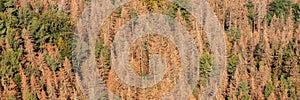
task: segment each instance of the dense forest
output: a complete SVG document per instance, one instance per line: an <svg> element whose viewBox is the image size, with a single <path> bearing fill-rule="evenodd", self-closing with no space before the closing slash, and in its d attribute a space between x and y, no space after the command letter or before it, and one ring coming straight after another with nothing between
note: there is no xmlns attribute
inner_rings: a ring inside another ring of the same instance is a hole
<svg viewBox="0 0 300 100"><path fill-rule="evenodd" d="M296 100L300 99L300 22L300 0L207 0L213 9L225 31L226 38L227 64L222 83L222 87L217 91L216 99L237 100L241 100L264 99L269 100L280 99ZM0 96L0 100L18 100L61 99L65 100L82 99L87 99L76 81L76 72L77 68L73 66L72 53L73 48L72 44L74 36L76 23L82 12L92 2L87 0L0 0ZM149 95L156 99L160 98L159 92L170 88L162 87L159 89L155 88L151 90L156 92L137 95L130 93L131 90L122 86L117 79L115 75L111 75L111 64L110 51L112 39L116 33L111 33L118 29L126 21L135 18L139 15L147 13L159 12L167 15L183 24L189 30L195 29L195 18L185 9L177 4L170 3L165 0L134 0L115 10L112 15L104 24L108 24L107 29L99 30L100 34L97 39L95 51L99 72L101 76L101 80L105 81L109 89L116 94L115 96L124 99L145 99ZM149 42L143 42L137 43L137 48L132 50L130 54L136 57L131 59L132 63L136 65L136 71L139 75L144 76L149 73L147 69L150 64L145 60L137 61L141 58L146 58L156 51L150 48L158 48L163 51L157 54L168 54L171 47L166 45L167 40L158 36L150 36L145 38ZM194 38L199 40L196 44L201 54L199 60L199 82L189 98L193 100L199 99L207 81L207 77L211 75L213 64L213 58L207 42L207 38L203 30L196 33ZM168 59L179 59L178 56L173 56ZM140 48L144 53L138 52ZM159 44L154 44L157 42L163 42ZM136 89L132 89L138 91L143 91Z"/></svg>

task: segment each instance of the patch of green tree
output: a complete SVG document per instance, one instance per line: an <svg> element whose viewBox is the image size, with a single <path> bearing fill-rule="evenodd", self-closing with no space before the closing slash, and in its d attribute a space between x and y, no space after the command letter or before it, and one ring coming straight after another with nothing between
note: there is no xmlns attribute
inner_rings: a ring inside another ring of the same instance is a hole
<svg viewBox="0 0 300 100"><path fill-rule="evenodd" d="M188 25L190 21L189 18L191 14L189 12L186 8L187 8L187 1L183 0L179 0L174 3L169 3L171 4L166 3L169 1L163 0L144 0L144 1L146 4L147 8L151 14L153 12L155 8L153 7L157 6L158 8L158 10L165 10L163 6L164 6L168 9L166 9L166 14L172 18L176 18L176 15L179 10L181 12L181 16L185 21Z"/></svg>
<svg viewBox="0 0 300 100"><path fill-rule="evenodd" d="M51 7L44 12L39 11L35 11L28 3L19 8L14 8L14 0L0 0L0 40L4 42L5 47L0 49L1 53L0 58L0 69L1 73L0 78L2 79L7 76L13 79L17 86L17 90L19 90L21 84L19 72L19 66L29 66L25 64L22 58L26 52L22 49L27 46L24 44L24 40L21 36L22 32L24 29L28 30L32 37L29 37L32 39L35 46L35 52L40 52L44 51L44 44L50 44L58 46L60 55L61 58L56 58L46 57L46 62L50 65L52 70L57 70L60 65L56 62L61 62L63 57L67 57L71 60L71 47L73 35L74 27L73 23L70 17L62 11L59 11ZM26 73L39 73L35 69L31 69L31 67L26 67ZM30 74L26 76L36 75L34 74Z"/></svg>
<svg viewBox="0 0 300 100"><path fill-rule="evenodd" d="M185 3L181 3L177 4L178 3L174 4L171 4L168 6L167 15L174 19L175 17L176 19L176 15L179 9L181 13L181 16L185 21L188 25L190 21L189 19L190 15L191 15L187 9L183 7Z"/></svg>
<svg viewBox="0 0 300 100"><path fill-rule="evenodd" d="M241 100L252 100L250 95L249 94L249 87L247 83L245 82L241 82L238 89L240 93L241 92L240 96L241 95L242 95Z"/></svg>
<svg viewBox="0 0 300 100"><path fill-rule="evenodd" d="M60 37L64 36L66 37L63 38L68 38L72 36L67 36L65 35L72 35L71 32L72 34L74 30L74 26L73 23L69 17L64 13L58 11L54 11L50 10L51 11L46 11L46 12L39 16L35 16L32 20L31 24L28 27L29 31L34 35L32 35L35 42L39 47L36 49L39 50L44 48L42 46L47 43L49 43L53 45L57 45Z"/></svg>
<svg viewBox="0 0 300 100"><path fill-rule="evenodd" d="M262 40L259 42L260 43L256 45L253 53L253 57L255 62L255 66L256 66L258 70L259 68L262 63L260 63L263 57L263 55L265 52L265 46L266 48L265 42L266 41Z"/></svg>
<svg viewBox="0 0 300 100"><path fill-rule="evenodd" d="M144 1L146 4L146 6L149 12L152 13L154 11L154 7L157 6L159 8L161 8L163 6L163 2L165 2L165 0L144 0Z"/></svg>
<svg viewBox="0 0 300 100"><path fill-rule="evenodd" d="M28 100L38 100L36 96L31 93L27 91L26 90L24 94L25 96Z"/></svg>
<svg viewBox="0 0 300 100"><path fill-rule="evenodd" d="M53 71L57 71L59 67L60 68L62 65L62 60L55 58L54 55L50 55L45 53L44 56L45 59L47 64L51 69Z"/></svg>
<svg viewBox="0 0 300 100"><path fill-rule="evenodd" d="M8 100L17 100L17 98L11 94L8 94L7 99Z"/></svg>
<svg viewBox="0 0 300 100"><path fill-rule="evenodd" d="M248 1L244 6L246 7L248 11L248 16L247 14L248 20L249 25L250 23L251 29L253 32L256 26L255 25L254 17L255 19L254 5L252 2L253 1Z"/></svg>
<svg viewBox="0 0 300 100"><path fill-rule="evenodd" d="M2 40L5 40L5 37L9 36L11 32L12 33L21 33L21 29L25 29L29 30L32 35L33 41L36 45L36 51L42 50L44 44L49 43L53 45L59 45L61 54L64 55L61 57L68 57L70 60L71 56L70 50L72 37L75 28L73 23L68 15L61 11L58 11L52 8L42 13L42 14L34 12L28 4L18 9L12 8L9 3L9 8L6 7L4 12L0 12L0 33ZM59 41L60 39L64 41ZM66 50L68 49L69 51Z"/></svg>
<svg viewBox="0 0 300 100"><path fill-rule="evenodd" d="M289 0L273 0L269 5L269 9L267 13L267 22L269 27L271 22L271 21L274 15L275 15L280 18L282 18L286 21L290 12L290 8L292 7L292 2Z"/></svg>
<svg viewBox="0 0 300 100"><path fill-rule="evenodd" d="M281 90L283 90L287 89L288 91L288 97L292 99L296 99L295 100L300 96L298 95L297 94L298 91L296 89L297 87L296 88L297 83L294 81L296 80L291 77L288 77L283 75L282 74L280 78L280 82L282 85L280 87Z"/></svg>
<svg viewBox="0 0 300 100"><path fill-rule="evenodd" d="M272 70L272 80L281 80L282 75L283 76L287 78L287 77L291 76L291 73L295 65L296 67L298 63L298 58L296 54L297 51L296 46L295 46L293 41L291 41L286 45L282 46L278 47L278 46L273 48L274 50L273 57L273 61L271 66Z"/></svg>
<svg viewBox="0 0 300 100"><path fill-rule="evenodd" d="M199 74L200 78L199 83L204 86L206 85L207 79L209 77L212 70L212 61L213 59L210 53L209 55L209 52L205 52L205 53L201 55L199 62L200 63L199 70Z"/></svg>
<svg viewBox="0 0 300 100"><path fill-rule="evenodd" d="M228 38L231 43L238 42L238 41L240 38L242 34L240 29L238 28L230 27L229 30L226 31Z"/></svg>
<svg viewBox="0 0 300 100"><path fill-rule="evenodd" d="M97 39L96 41L95 52L95 56L98 60L101 56L101 52L104 47L103 39Z"/></svg>
<svg viewBox="0 0 300 100"><path fill-rule="evenodd" d="M104 47L101 51L101 56L103 56L105 61L105 65L109 67L110 68L111 67L110 56L110 48L108 46L104 46Z"/></svg>
<svg viewBox="0 0 300 100"><path fill-rule="evenodd" d="M293 10L293 14L294 28L294 32L297 27L299 23L300 15L300 4L298 3L297 3L293 5L293 9L292 12Z"/></svg>
<svg viewBox="0 0 300 100"><path fill-rule="evenodd" d="M116 13L118 18L119 18L123 17L121 16L122 12L122 7L118 7L117 9L116 7Z"/></svg>
<svg viewBox="0 0 300 100"><path fill-rule="evenodd" d="M236 45L237 45L238 42L241 37L242 34L240 29L238 28L230 27L226 32L228 41L230 42L229 51L227 52L231 53L234 48L232 48Z"/></svg>
<svg viewBox="0 0 300 100"><path fill-rule="evenodd" d="M110 57L110 48L108 46L104 45L103 39L98 39L96 40L95 53L95 57L96 57L98 62L99 62L99 58L102 57L104 58L104 65L108 67L109 67L109 70L111 66Z"/></svg>
<svg viewBox="0 0 300 100"><path fill-rule="evenodd" d="M138 15L137 11L133 8L131 8L129 12L130 15L132 20L135 21L138 19Z"/></svg>
<svg viewBox="0 0 300 100"><path fill-rule="evenodd" d="M12 0L0 0L0 12L4 12L7 8L11 8L14 7L14 1Z"/></svg>
<svg viewBox="0 0 300 100"><path fill-rule="evenodd" d="M237 65L239 61L239 59L238 55L234 55L230 57L228 61L228 65L227 70L228 74L231 75L235 72Z"/></svg>
<svg viewBox="0 0 300 100"><path fill-rule="evenodd" d="M61 59L63 59L65 57L69 58L67 59L72 59L72 43L74 34L71 32L67 32L65 33L59 35L61 36L59 36L57 45L60 53Z"/></svg>
<svg viewBox="0 0 300 100"><path fill-rule="evenodd" d="M35 76L36 78L38 74L39 75L40 74L38 68L33 66L28 63L24 65L28 67L25 68L25 75L28 77ZM29 78L29 80L30 80L30 79Z"/></svg>
<svg viewBox="0 0 300 100"><path fill-rule="evenodd" d="M275 88L271 82L269 82L265 87L264 91L263 91L265 98L268 98L269 97L271 93L275 91Z"/></svg>
<svg viewBox="0 0 300 100"><path fill-rule="evenodd" d="M96 60L98 64L97 68L98 67L101 71L102 70L101 74L101 78L104 82L105 81L108 79L108 75L111 69L111 51L110 47L104 44L103 38L99 37L100 38L96 39L95 54ZM101 35L103 35L102 33Z"/></svg>
<svg viewBox="0 0 300 100"><path fill-rule="evenodd" d="M7 50L3 52L0 59L1 59L0 62L1 68L0 66L1 76L5 76L8 75L8 77L12 77L16 74L18 73L19 63L20 65L21 59L21 49L18 49L18 51L14 51L13 49L7 49Z"/></svg>

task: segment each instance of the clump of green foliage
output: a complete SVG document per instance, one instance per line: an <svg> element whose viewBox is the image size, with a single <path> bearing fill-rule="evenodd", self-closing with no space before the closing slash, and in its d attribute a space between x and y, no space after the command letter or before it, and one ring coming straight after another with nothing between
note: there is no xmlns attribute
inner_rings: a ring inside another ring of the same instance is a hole
<svg viewBox="0 0 300 100"><path fill-rule="evenodd" d="M109 46L106 46L104 43L103 39L100 36L97 40L96 38L95 54L97 63L101 65L99 66L97 66L97 67L104 72L100 73L101 74L101 78L104 82L107 78L108 80L108 75L111 68L111 56L110 58L111 53L109 52L111 52Z"/></svg>
<svg viewBox="0 0 300 100"><path fill-rule="evenodd" d="M131 8L129 12L130 15L132 20L136 21L138 19L138 15L137 11L133 8Z"/></svg>
<svg viewBox="0 0 300 100"><path fill-rule="evenodd" d="M272 79L275 80L282 80L280 79L283 75L286 78L290 76L293 69L292 65L293 66L297 66L298 61L299 61L296 55L296 51L295 51L297 47L295 46L293 41L290 41L287 45L283 46L282 46L275 48L273 56L274 56L273 60L272 69Z"/></svg>
<svg viewBox="0 0 300 100"><path fill-rule="evenodd" d="M238 28L230 27L232 28L228 28L230 29L226 32L230 42L232 43L237 42L238 42L238 41L240 38L242 34L240 29Z"/></svg>
<svg viewBox="0 0 300 100"><path fill-rule="evenodd" d="M14 6L14 1L12 0L0 0L0 12L3 12L9 8L13 8Z"/></svg>
<svg viewBox="0 0 300 100"><path fill-rule="evenodd" d="M300 4L297 3L293 5L293 21L294 21L294 29L296 29L299 23L299 19L300 19ZM295 30L294 31L295 31Z"/></svg>
<svg viewBox="0 0 300 100"><path fill-rule="evenodd" d="M19 64L21 60L21 50L23 49L17 49L19 50L15 51L13 49L9 49L2 54L0 60L1 58L0 62L1 68L0 66L1 75L4 76L5 76L4 74L8 75L9 77L13 77L13 74L14 76L17 72L18 74L18 70L17 70L19 66Z"/></svg>
<svg viewBox="0 0 300 100"><path fill-rule="evenodd" d="M189 16L190 18L190 14L191 15L185 7L185 3L183 2L179 2L179 4L175 3L177 4L170 4L167 11L167 15L171 17L172 18L176 18L176 15L178 11L179 9L181 13L181 16L185 21L187 24L190 23Z"/></svg>
<svg viewBox="0 0 300 100"><path fill-rule="evenodd" d="M228 41L230 42L229 52L232 52L233 48L233 46L237 44L242 34L240 29L238 28L230 27L226 32Z"/></svg>
<svg viewBox="0 0 300 100"><path fill-rule="evenodd" d="M229 75L231 75L235 72L239 59L238 55L234 55L230 57L232 58L229 59L228 64L227 71Z"/></svg>
<svg viewBox="0 0 300 100"><path fill-rule="evenodd" d="M239 91L243 93L241 94L242 96L241 100L252 100L250 95L249 94L249 87L247 83L245 82L241 82L243 83L240 83L239 87Z"/></svg>
<svg viewBox="0 0 300 100"><path fill-rule="evenodd" d="M108 46L104 45L103 39L97 39L96 41L95 52L95 56L97 59L98 62L99 60L99 58L102 57L104 58L104 63L105 61L104 65L108 67L109 67L109 70L111 65L110 60L110 48Z"/></svg>
<svg viewBox="0 0 300 100"><path fill-rule="evenodd" d="M248 20L248 22L250 25L253 32L255 28L254 16L255 18L254 8L254 4L250 1L248 2L244 5L247 9L248 11L248 16L247 14Z"/></svg>
<svg viewBox="0 0 300 100"><path fill-rule="evenodd" d="M101 51L101 56L103 56L105 61L105 65L109 67L109 69L111 65L110 60L110 48L108 46L104 46L104 47Z"/></svg>
<svg viewBox="0 0 300 100"><path fill-rule="evenodd" d="M213 58L212 57L209 53L210 52L205 52L200 58L199 62L200 64L199 68L200 84L202 85L206 85L207 79L209 76L212 70L212 62Z"/></svg>
<svg viewBox="0 0 300 100"><path fill-rule="evenodd" d="M30 100L38 100L36 96L31 93L27 91L24 92L26 93L24 93L27 99Z"/></svg>
<svg viewBox="0 0 300 100"><path fill-rule="evenodd" d="M265 98L268 98L273 91L274 93L275 88L272 83L268 83L265 87L264 92Z"/></svg>
<svg viewBox="0 0 300 100"><path fill-rule="evenodd" d="M263 40L262 39L260 43L256 45L253 56L254 58L255 63L256 61L256 67L259 68L260 67L259 62L262 60L263 56L262 56L264 52L265 54L265 41Z"/></svg>
<svg viewBox="0 0 300 100"><path fill-rule="evenodd" d="M273 16L275 15L280 18L282 18L286 21L288 16L290 12L290 8L292 7L292 2L289 0L273 0L269 6L270 7L267 13L267 22L269 27Z"/></svg>
<svg viewBox="0 0 300 100"><path fill-rule="evenodd" d="M153 12L155 8L153 7L156 6L158 7L158 10L164 10L163 7L163 6L168 5L165 7L167 7L166 11L167 15L171 17L171 18L175 18L178 11L178 9L181 13L181 17L186 21L184 22L188 23L190 22L189 18L191 14L190 14L186 8L187 1L182 0L176 1L176 3L167 4L168 1L164 0L147 0L143 1L146 3L147 8L150 12L151 13Z"/></svg>
<svg viewBox="0 0 300 100"><path fill-rule="evenodd" d="M46 44L57 45L59 49L60 55L62 55L61 58L56 58L56 60L60 62L65 57L71 58L71 41L74 29L73 23L68 15L63 12L58 10L51 7L47 10L43 11L41 10L35 11L29 4L25 4L19 8L15 8L13 0L0 0L0 40L4 43L5 47L0 49L1 54L0 57L0 63L1 67L0 68L1 73L0 78L4 78L6 75L14 80L17 85L16 90L19 91L21 85L21 81L19 71L19 66L27 66L22 57L26 54L23 48L26 47L23 40L22 35L22 30L28 30L30 34L30 39L32 39L33 44L35 44L34 48L34 52L43 52L44 50L43 46ZM61 65L53 64L53 67L50 69L56 70ZM47 58L45 62L51 65L53 60ZM26 68L26 72L32 72L36 73L34 69Z"/></svg>
<svg viewBox="0 0 300 100"><path fill-rule="evenodd" d="M89 5L91 4L91 0L85 0L86 4ZM115 3L114 0L111 0L113 4Z"/></svg>
<svg viewBox="0 0 300 100"><path fill-rule="evenodd" d="M104 44L102 39L98 39L96 40L95 51L95 56L97 59L101 57L101 52L104 47Z"/></svg>
<svg viewBox="0 0 300 100"><path fill-rule="evenodd" d="M144 0L144 1L146 4L147 8L150 12L151 14L154 10L154 6L157 5L158 8L161 9L163 5L164 2L167 2L164 0Z"/></svg>
<svg viewBox="0 0 300 100"><path fill-rule="evenodd" d="M46 43L50 43L54 45L57 45L60 37L67 38L69 39L71 36L74 30L74 25L70 18L64 13L53 10L51 10L41 14L43 15L33 17L31 24L28 27L29 31L34 34L32 35L37 45L41 45L41 46ZM41 49L44 47L40 47L36 49Z"/></svg>
<svg viewBox="0 0 300 100"><path fill-rule="evenodd" d="M59 68L62 66L62 61L58 59L57 60L54 56L53 58L53 55L45 54L44 55L47 65L50 65L48 66L52 69L50 70L57 71L58 69Z"/></svg>
<svg viewBox="0 0 300 100"><path fill-rule="evenodd" d="M122 7L118 7L117 9L116 7L116 13L118 18L119 18L123 17L121 16L122 12Z"/></svg>

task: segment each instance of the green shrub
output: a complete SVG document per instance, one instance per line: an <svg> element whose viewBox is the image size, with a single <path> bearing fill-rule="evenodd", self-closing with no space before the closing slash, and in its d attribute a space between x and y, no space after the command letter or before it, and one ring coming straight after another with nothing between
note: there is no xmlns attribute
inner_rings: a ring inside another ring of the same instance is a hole
<svg viewBox="0 0 300 100"><path fill-rule="evenodd" d="M14 0L0 0L0 12L4 12L7 8L10 8L14 7Z"/></svg>
<svg viewBox="0 0 300 100"><path fill-rule="evenodd" d="M286 79L286 83L288 91L288 97L292 99L297 100L297 97L298 99L300 95L299 94L299 88L297 92L297 87L298 89L297 85L300 84L294 81L296 80L291 77L289 77Z"/></svg>
<svg viewBox="0 0 300 100"><path fill-rule="evenodd" d="M59 36L57 45L60 53L60 57L62 57L59 59L64 59L66 57L69 59L73 59L71 58L72 54L72 49L71 51L72 47L72 43L73 35L75 33L67 32L65 33L60 34L60 36Z"/></svg>
<svg viewBox="0 0 300 100"><path fill-rule="evenodd" d="M0 66L1 76L9 75L7 76L9 77L13 77L14 74L18 73L18 70L21 57L21 49L18 50L20 51L15 51L12 49L6 49L8 50L4 52L1 56L0 64L1 68Z"/></svg>
<svg viewBox="0 0 300 100"><path fill-rule="evenodd" d="M178 6L174 4L172 4L168 7L167 14L167 15L171 17L172 18L176 18L177 10L178 10Z"/></svg>
<svg viewBox="0 0 300 100"><path fill-rule="evenodd" d="M122 7L118 7L117 9L116 7L116 13L118 18L119 18L123 17L121 16L122 12Z"/></svg>
<svg viewBox="0 0 300 100"><path fill-rule="evenodd" d="M143 41L143 46L145 50L147 57L149 53L149 49L147 45L147 41Z"/></svg>
<svg viewBox="0 0 300 100"><path fill-rule="evenodd" d="M238 28L230 27L228 31L226 31L228 39L231 43L238 42L238 41L240 38L242 34L240 29Z"/></svg>
<svg viewBox="0 0 300 100"><path fill-rule="evenodd" d="M248 94L246 94L242 96L241 99L242 100L252 100L251 96Z"/></svg>
<svg viewBox="0 0 300 100"><path fill-rule="evenodd" d="M192 93L196 99L197 100L198 100L199 88L194 88Z"/></svg>
<svg viewBox="0 0 300 100"><path fill-rule="evenodd" d="M200 64L199 70L200 82L201 85L206 85L207 78L209 77L210 73L212 70L212 61L213 59L211 55L207 52L205 52L200 58L199 62Z"/></svg>
<svg viewBox="0 0 300 100"><path fill-rule="evenodd" d="M241 94L242 96L241 100L252 100L250 95L249 94L249 87L247 83L245 82L241 82L239 86L239 91L243 93Z"/></svg>
<svg viewBox="0 0 300 100"><path fill-rule="evenodd" d="M36 96L27 91L24 92L25 95L28 100L38 100Z"/></svg>
<svg viewBox="0 0 300 100"><path fill-rule="evenodd" d="M27 62L25 66L27 66L25 70L25 74L27 77L36 76L39 74L39 69L36 67L32 66L28 63Z"/></svg>
<svg viewBox="0 0 300 100"><path fill-rule="evenodd" d="M293 5L293 17L294 25L294 29L296 29L299 23L300 13L300 4L297 3Z"/></svg>
<svg viewBox="0 0 300 100"><path fill-rule="evenodd" d="M269 8L269 9L267 13L267 22L269 27L273 16L275 15L280 18L282 18L286 21L288 16L290 12L290 8L292 7L292 4L290 0L274 0L270 3Z"/></svg>
<svg viewBox="0 0 300 100"><path fill-rule="evenodd" d="M247 2L244 6L247 8L248 12L248 16L247 14L248 19L248 23L250 24L252 31L254 31L255 25L254 19L255 15L254 10L254 3L253 5L252 1Z"/></svg>
<svg viewBox="0 0 300 100"><path fill-rule="evenodd" d="M288 45L283 49L285 49L283 53L283 57L282 58L284 62L283 63L284 66L296 66L292 64L296 64L293 62L297 62L297 57L294 51L294 45L293 47L294 43L295 42L289 42ZM286 70L285 72L287 72Z"/></svg>
<svg viewBox="0 0 300 100"><path fill-rule="evenodd" d="M188 25L190 22L189 18L191 14L189 12L185 7L186 7L186 3L184 2L178 2L178 4L171 4L168 6L167 15L171 17L172 18L176 18L177 11L180 10L181 14L181 16Z"/></svg>
<svg viewBox="0 0 300 100"><path fill-rule="evenodd" d="M249 88L247 83L245 82L241 82L239 86L239 91L240 91L244 94L248 94L249 92Z"/></svg>
<svg viewBox="0 0 300 100"><path fill-rule="evenodd" d="M14 95L10 94L9 93L6 99L9 100L17 100L17 99Z"/></svg>
<svg viewBox="0 0 300 100"><path fill-rule="evenodd" d="M85 0L86 4L89 5L91 4L91 0ZM114 0L112 0L113 5L115 3Z"/></svg>
<svg viewBox="0 0 300 100"><path fill-rule="evenodd" d="M17 18L19 19L18 22L19 27L21 28L25 28L29 25L30 25L32 19L34 15L33 16L32 10L31 12L29 6L25 7L27 6L23 7L19 9L18 10L18 14Z"/></svg>
<svg viewBox="0 0 300 100"><path fill-rule="evenodd" d="M261 66L259 65L261 60L263 56L262 56L264 52L265 54L265 41L261 40L262 41L258 44L256 46L254 50L253 57L254 57L254 61L257 63L255 63L256 67L257 67Z"/></svg>
<svg viewBox="0 0 300 100"><path fill-rule="evenodd" d="M48 43L50 43L57 46L60 36L71 37L73 36L65 36L68 35L72 35L68 33L73 33L75 28L73 23L71 20L71 18L64 13L63 13L56 11L51 10L46 12L41 15L33 17L33 20L32 20L30 25L27 27L32 35L33 38L36 45L37 43L38 47L39 45L38 50L42 49L43 44Z"/></svg>
<svg viewBox="0 0 300 100"><path fill-rule="evenodd" d="M138 19L138 15L137 11L133 8L131 8L129 12L132 20L136 21Z"/></svg>
<svg viewBox="0 0 300 100"><path fill-rule="evenodd" d="M0 12L3 12L5 8L4 3L4 1L2 0L0 0Z"/></svg>
<svg viewBox="0 0 300 100"><path fill-rule="evenodd" d="M269 96L273 91L274 93L275 88L272 83L268 83L265 87L264 92L265 98L269 97Z"/></svg>
<svg viewBox="0 0 300 100"><path fill-rule="evenodd" d="M188 12L189 11L184 8L180 8L182 9L179 11L181 11L181 15L183 19L184 19L187 24L191 23L190 22L189 17L190 17L190 13Z"/></svg>
<svg viewBox="0 0 300 100"><path fill-rule="evenodd" d="M230 43L229 44L228 49L228 53L231 53L234 48L233 48L238 42L242 34L239 28L237 28L231 27L227 29L226 32L227 38Z"/></svg>
<svg viewBox="0 0 300 100"><path fill-rule="evenodd" d="M234 55L229 59L228 64L227 70L228 74L232 75L235 71L238 63L239 59L238 55Z"/></svg>
<svg viewBox="0 0 300 100"><path fill-rule="evenodd" d="M95 51L95 55L97 59L98 62L99 60L99 58L102 57L104 58L104 62L106 66L110 68L111 65L110 60L110 50L109 46L104 45L103 39L97 39L96 42Z"/></svg>
<svg viewBox="0 0 300 100"><path fill-rule="evenodd" d="M16 83L17 87L15 88L20 89L21 89L21 83L22 85L21 80L21 78L20 73L16 73L12 76L14 77L12 78L15 83Z"/></svg>
<svg viewBox="0 0 300 100"><path fill-rule="evenodd" d="M59 59L54 57L53 55L45 54L44 53L44 57L46 61L47 65L49 65L49 67L50 67L52 71L57 71L59 67L60 68L62 65L62 60Z"/></svg>
<svg viewBox="0 0 300 100"><path fill-rule="evenodd" d="M97 59L101 57L101 52L104 47L103 40L104 39L97 39L96 41L95 52L95 56Z"/></svg>
<svg viewBox="0 0 300 100"><path fill-rule="evenodd" d="M7 37L10 39L7 39L11 42L16 33L19 33L17 29L16 31L17 28L16 28L18 24L18 18L16 16L12 15L12 13L16 13L16 11L15 10L11 10L11 9L7 11L2 13L1 11L0 14L0 32L1 38L4 42Z"/></svg>
<svg viewBox="0 0 300 100"><path fill-rule="evenodd" d="M101 51L101 56L103 56L105 61L105 65L109 67L111 66L110 59L110 48L108 46L104 46L102 50Z"/></svg>
<svg viewBox="0 0 300 100"><path fill-rule="evenodd" d="M159 9L160 8L163 6L163 2L165 2L165 0L144 0L144 1L146 4L148 11L150 11L151 14L154 10L154 6L157 5Z"/></svg>

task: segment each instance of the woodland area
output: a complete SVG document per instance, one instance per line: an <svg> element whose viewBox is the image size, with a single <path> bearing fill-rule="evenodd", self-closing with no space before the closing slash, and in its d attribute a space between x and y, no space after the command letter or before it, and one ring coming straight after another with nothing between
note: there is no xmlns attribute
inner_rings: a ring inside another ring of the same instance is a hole
<svg viewBox="0 0 300 100"><path fill-rule="evenodd" d="M225 77L223 77L222 87L218 90L216 98L228 100L273 100L277 99L284 100L296 100L300 99L300 12L300 0L207 0L217 16L226 33L227 61ZM58 99L60 100L87 99L82 92L77 82L75 73L78 69L71 64L75 63L72 59L72 41L74 36L76 21L80 16L85 7L89 5L91 1L85 0L0 0L0 96L0 100L33 100ZM168 15L185 26L191 33L197 26L194 17L185 9L177 4L170 3L166 0L134 0L115 10L110 18L104 22L108 27L98 31L100 34L97 40L95 51L100 77L105 82L108 88L120 98L125 99L158 99L160 96L159 91L168 91L169 87L153 88L154 92L138 95L127 91L144 91L137 89L131 90L123 87L117 79L115 75L111 75L111 61L110 52L111 44L118 28L127 21L135 18L139 15L147 13L160 13ZM169 52L170 46L166 46L167 40L158 36L151 36L151 39L145 38L148 42L141 42L137 43L137 48L131 51L131 55L134 56L131 60L137 73L142 76L149 74L149 64L148 59L139 61L140 58L148 58L152 53L156 53L154 48L158 48L165 52L157 52L164 55L169 60L178 60L179 56L173 56L168 58L168 53L176 55L178 52ZM212 68L212 57L207 38L202 30L193 35L200 53L199 64L200 75L198 84L189 99L196 100L200 98ZM137 50L146 51L142 53ZM162 43L155 44L157 41ZM119 0L111 0L115 2ZM109 32L105 30L114 31ZM168 84L171 86L175 84Z"/></svg>

